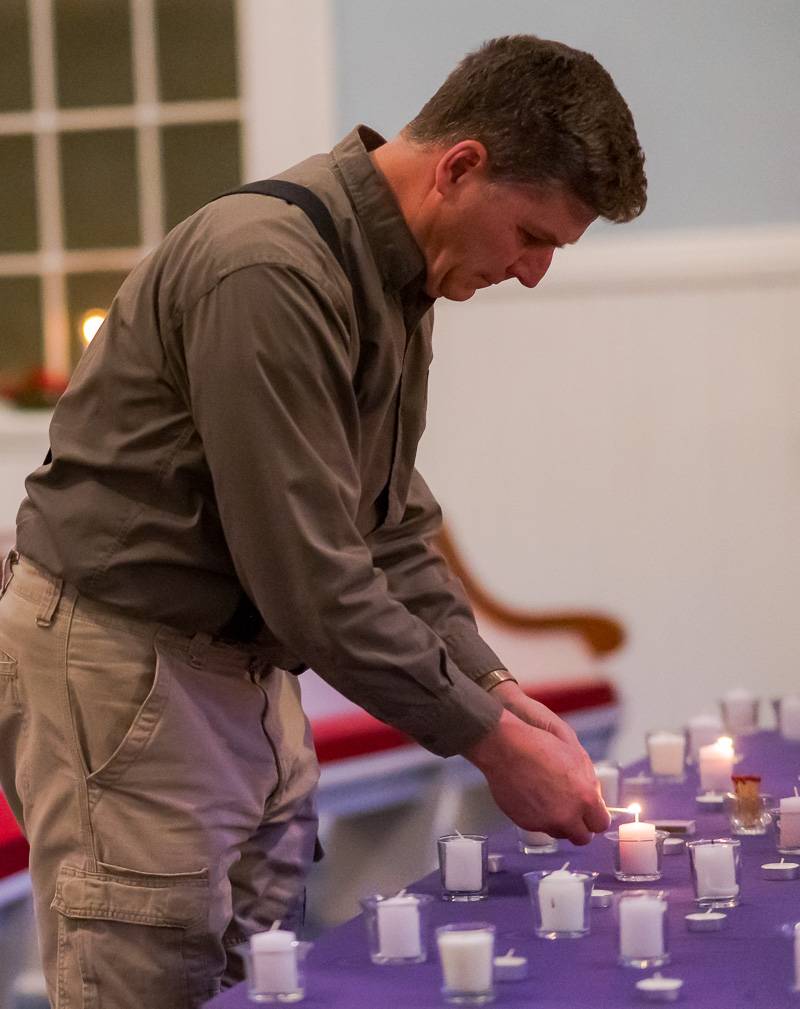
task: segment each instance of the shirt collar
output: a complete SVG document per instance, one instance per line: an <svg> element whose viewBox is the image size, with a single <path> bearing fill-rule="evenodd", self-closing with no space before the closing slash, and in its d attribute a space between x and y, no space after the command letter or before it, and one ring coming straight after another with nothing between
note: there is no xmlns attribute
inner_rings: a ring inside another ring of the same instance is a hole
<svg viewBox="0 0 800 1009"><path fill-rule="evenodd" d="M407 224L391 189L370 158L368 153L386 142L382 136L367 126L359 125L342 139L333 149L332 155L365 233L373 255L386 284L399 291L405 288L404 295L415 289L420 293L425 281L426 267L424 257Z"/></svg>

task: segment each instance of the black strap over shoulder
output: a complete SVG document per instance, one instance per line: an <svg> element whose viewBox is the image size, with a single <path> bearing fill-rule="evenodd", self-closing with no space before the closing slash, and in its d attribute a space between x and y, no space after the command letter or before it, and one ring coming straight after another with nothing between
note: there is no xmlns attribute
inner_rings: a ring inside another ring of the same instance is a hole
<svg viewBox="0 0 800 1009"><path fill-rule="evenodd" d="M298 206L309 218L320 236L337 260L348 279L352 279L339 236L329 211L321 199L308 188L288 181L268 179L247 184L220 195L217 199L227 196L246 193L257 194L278 198L292 205Z"/></svg>

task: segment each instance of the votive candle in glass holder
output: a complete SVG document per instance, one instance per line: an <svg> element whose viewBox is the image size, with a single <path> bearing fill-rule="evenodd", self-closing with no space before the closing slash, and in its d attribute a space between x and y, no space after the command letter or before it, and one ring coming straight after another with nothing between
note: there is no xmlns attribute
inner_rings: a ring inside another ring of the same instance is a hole
<svg viewBox="0 0 800 1009"><path fill-rule="evenodd" d="M737 906L740 901L741 881L741 861L740 857L741 841L737 838L719 838L689 841L686 846L689 851L691 875L695 894L695 902L702 907L724 908Z"/></svg>
<svg viewBox="0 0 800 1009"><path fill-rule="evenodd" d="M714 743L700 747L698 761L701 792L706 795L715 794L721 796L730 790L735 757L732 738L728 737L721 737Z"/></svg>
<svg viewBox="0 0 800 1009"><path fill-rule="evenodd" d="M729 819L731 831L734 835L745 836L760 836L766 834L772 820L772 815L771 811L775 805L775 800L773 796L761 793L755 794L749 794L746 788L741 786L737 793L729 792L724 795L724 809ZM741 782L742 786L747 782Z"/></svg>
<svg viewBox="0 0 800 1009"><path fill-rule="evenodd" d="M723 735L723 725L719 715L701 714L690 718L687 725L688 743L688 762L697 763L699 759L699 751L701 746L710 745Z"/></svg>
<svg viewBox="0 0 800 1009"><path fill-rule="evenodd" d="M685 775L684 770L686 750L686 737L684 733L661 731L655 731L646 734L646 746L650 764L651 774L658 780L662 782L683 782Z"/></svg>
<svg viewBox="0 0 800 1009"><path fill-rule="evenodd" d="M262 1003L292 1003L301 1001L305 996L304 961L312 943L297 941L294 932L279 930L271 930L251 935L249 947L242 950L245 966L249 1000Z"/></svg>
<svg viewBox="0 0 800 1009"><path fill-rule="evenodd" d="M537 854L550 854L558 851L559 847L558 840L546 833L538 831L529 831L517 826L518 845L521 852L528 855Z"/></svg>
<svg viewBox="0 0 800 1009"><path fill-rule="evenodd" d="M594 764L595 774L599 784L602 799L607 806L616 807L620 805L620 784L621 774L619 765L615 762L603 760Z"/></svg>
<svg viewBox="0 0 800 1009"><path fill-rule="evenodd" d="M732 735L748 734L756 731L758 727L759 699L747 690L743 688L737 688L727 692L720 700L720 707L722 718L728 732Z"/></svg>
<svg viewBox="0 0 800 1009"><path fill-rule="evenodd" d="M800 741L800 695L794 694L782 697L773 701L778 730L785 740Z"/></svg>
<svg viewBox="0 0 800 1009"><path fill-rule="evenodd" d="M374 894L361 900L367 932L369 954L372 962L379 965L420 963L426 961L429 909L433 899L432 895L401 892L389 898Z"/></svg>
<svg viewBox="0 0 800 1009"><path fill-rule="evenodd" d="M436 938L443 980L441 992L446 1002L457 1004L478 1005L490 1002L494 999L493 973L495 926L484 922L464 922L444 925L436 929Z"/></svg>
<svg viewBox="0 0 800 1009"><path fill-rule="evenodd" d="M651 824L637 822L628 824L621 824L619 830L606 832L605 836L612 844L614 863L614 874L617 879L624 882L648 882L662 879L663 842L670 835L665 831L659 831Z"/></svg>
<svg viewBox="0 0 800 1009"><path fill-rule="evenodd" d="M487 898L488 844L486 835L457 834L440 837L437 841L442 892L442 899L450 901L477 901Z"/></svg>
<svg viewBox="0 0 800 1009"><path fill-rule="evenodd" d="M592 889L598 873L569 872L566 867L556 870L539 870L523 874L533 909L535 931L538 937L549 939L581 938L590 932L590 908Z"/></svg>
<svg viewBox="0 0 800 1009"><path fill-rule="evenodd" d="M777 849L780 853L795 855L800 854L800 796L796 795L780 799L779 806L770 811L775 833L775 841Z"/></svg>
<svg viewBox="0 0 800 1009"><path fill-rule="evenodd" d="M667 931L667 892L655 890L632 890L616 895L615 908L619 929L619 963L624 966L645 969L659 966L669 962Z"/></svg>

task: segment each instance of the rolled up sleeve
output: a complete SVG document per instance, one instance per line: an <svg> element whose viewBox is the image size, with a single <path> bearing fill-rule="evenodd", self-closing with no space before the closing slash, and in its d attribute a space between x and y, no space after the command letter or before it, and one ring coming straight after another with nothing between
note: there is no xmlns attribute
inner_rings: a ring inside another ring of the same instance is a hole
<svg viewBox="0 0 800 1009"><path fill-rule="evenodd" d="M231 272L184 314L182 325L193 417L204 446L221 521L239 580L275 636L341 693L383 721L389 722L441 756L463 752L496 724L502 708L460 669L444 639L391 591L385 574L355 524L359 501L359 414L353 383L354 368L344 306L338 306L335 288L327 290L293 267L258 264Z"/></svg>

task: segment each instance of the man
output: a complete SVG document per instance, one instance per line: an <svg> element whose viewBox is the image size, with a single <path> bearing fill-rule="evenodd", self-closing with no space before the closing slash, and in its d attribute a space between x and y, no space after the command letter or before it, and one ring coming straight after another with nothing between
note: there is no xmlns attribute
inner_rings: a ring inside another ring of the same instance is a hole
<svg viewBox="0 0 800 1009"><path fill-rule="evenodd" d="M477 633L468 602L429 541L439 527L439 508L412 463L423 428L434 299L466 300L479 288L511 279L535 288L558 247L576 242L596 216L629 221L645 206L643 160L629 111L608 75L588 54L522 35L494 40L466 58L408 127L388 143L365 127L280 177L312 190L334 222L333 238L301 208L274 197L241 192L213 202L179 225L126 280L55 413L51 429L52 458L29 478L0 604L2 786L30 841L32 877L44 964L54 1005L195 1007L237 975L227 952L273 920L297 921L317 830L312 800L317 771L294 673L309 665L342 693L443 756L462 753L482 770L501 809L520 825L586 843L609 822L587 757L569 726L524 694Z"/></svg>

